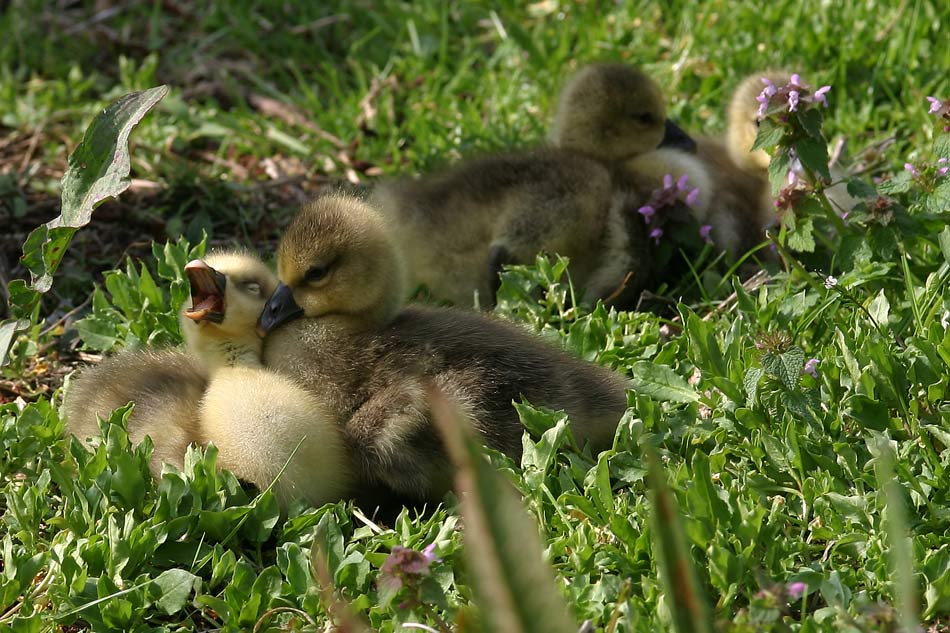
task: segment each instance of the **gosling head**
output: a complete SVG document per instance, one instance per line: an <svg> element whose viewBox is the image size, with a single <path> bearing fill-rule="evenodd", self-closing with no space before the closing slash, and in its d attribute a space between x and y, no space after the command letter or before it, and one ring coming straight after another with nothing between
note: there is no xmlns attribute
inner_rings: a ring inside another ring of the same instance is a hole
<svg viewBox="0 0 950 633"><path fill-rule="evenodd" d="M750 75L739 84L729 104L727 115L728 120L726 138L730 157L738 166L753 171L766 172L770 161L770 156L765 150L759 149L751 151L758 133L759 122L757 112L760 105L756 99L765 86L762 79L766 78L779 87L790 82L790 74L783 71L767 70Z"/></svg>
<svg viewBox="0 0 950 633"><path fill-rule="evenodd" d="M183 306L180 313L181 330L187 347L211 367L240 364L260 364L261 343L255 332L256 322L264 307L267 299L277 286L277 278L261 260L252 254L236 251L223 251L210 254L204 260L198 259L189 262L185 268L191 287L191 305Z"/></svg>
<svg viewBox="0 0 950 633"><path fill-rule="evenodd" d="M562 92L554 122L553 142L560 147L580 152L600 160L613 162L629 159L663 146L695 152L696 144L682 129L666 118L666 108L663 95L658 85L647 75L635 67L617 63L602 63L585 66L568 83Z"/></svg>
<svg viewBox="0 0 950 633"><path fill-rule="evenodd" d="M401 258L381 214L361 200L341 194L334 194L319 198L303 206L291 223L281 241L277 252L279 285L269 300L258 322L258 334L262 336L282 324L302 316L313 319L332 319L350 329L367 330L383 325L393 318L402 306L406 295L406 281Z"/></svg>

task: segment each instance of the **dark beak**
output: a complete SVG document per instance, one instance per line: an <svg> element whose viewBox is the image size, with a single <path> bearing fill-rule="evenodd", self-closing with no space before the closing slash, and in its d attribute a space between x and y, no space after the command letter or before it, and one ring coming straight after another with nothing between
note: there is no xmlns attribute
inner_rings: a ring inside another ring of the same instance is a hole
<svg viewBox="0 0 950 633"><path fill-rule="evenodd" d="M195 259L188 263L184 269L190 283L192 302L191 308L184 311L183 315L198 323L206 321L221 323L224 319L226 308L225 293L227 277L209 266L203 260Z"/></svg>
<svg viewBox="0 0 950 633"><path fill-rule="evenodd" d="M295 302L291 288L281 282L269 299L257 322L257 334L263 338L266 334L285 322L291 321L303 315L303 309Z"/></svg>
<svg viewBox="0 0 950 633"><path fill-rule="evenodd" d="M664 136L659 147L669 147L682 150L687 152L694 153L697 148L696 142L681 128L670 119L666 119Z"/></svg>

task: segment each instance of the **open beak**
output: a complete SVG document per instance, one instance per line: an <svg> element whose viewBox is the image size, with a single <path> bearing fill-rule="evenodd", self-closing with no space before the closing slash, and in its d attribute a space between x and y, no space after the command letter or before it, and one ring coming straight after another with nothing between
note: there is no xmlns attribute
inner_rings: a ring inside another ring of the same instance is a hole
<svg viewBox="0 0 950 633"><path fill-rule="evenodd" d="M184 269L189 279L191 289L192 305L190 309L186 309L183 314L198 323L206 321L221 323L224 319L226 307L225 298L226 276L212 268L202 260L196 259L188 263Z"/></svg>
<svg viewBox="0 0 950 633"><path fill-rule="evenodd" d="M269 299L257 322L257 334L263 338L266 334L285 322L291 321L303 315L303 309L295 302L291 288L281 282Z"/></svg>
<svg viewBox="0 0 950 633"><path fill-rule="evenodd" d="M692 153L696 152L697 146L695 140L690 137L687 132L681 128L670 119L666 119L664 136L659 147L670 147Z"/></svg>

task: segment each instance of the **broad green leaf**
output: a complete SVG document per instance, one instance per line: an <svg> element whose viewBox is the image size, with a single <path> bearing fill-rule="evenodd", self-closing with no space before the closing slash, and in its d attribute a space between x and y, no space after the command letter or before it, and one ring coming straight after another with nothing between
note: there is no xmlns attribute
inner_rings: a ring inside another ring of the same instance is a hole
<svg viewBox="0 0 950 633"><path fill-rule="evenodd" d="M946 158L950 161L950 134L946 133L938 133L934 141L934 153L938 158Z"/></svg>
<svg viewBox="0 0 950 633"><path fill-rule="evenodd" d="M828 158L827 146L824 140L820 138L803 138L795 142L795 149L797 154L803 165L815 174L819 176L826 182L830 182L831 178L828 166L829 156Z"/></svg>
<svg viewBox="0 0 950 633"><path fill-rule="evenodd" d="M461 513L464 519L466 548L478 603L489 631L516 631L528 633L576 633L577 625L572 623L567 606L557 588L552 569L545 560L537 526L528 514L515 490L503 476L489 465L480 444L474 440L467 421L460 416L443 393L433 389L428 394L434 417L456 469L456 484L461 497Z"/></svg>
<svg viewBox="0 0 950 633"><path fill-rule="evenodd" d="M62 179L62 214L49 223L50 228L61 226L79 228L86 225L90 221L93 209L104 200L117 196L129 187L130 157L128 149L128 139L132 130L141 120L168 92L168 87L164 85L123 96L98 115L87 129L80 144L69 157L67 170Z"/></svg>
<svg viewBox="0 0 950 633"><path fill-rule="evenodd" d="M639 393L650 396L658 400L677 402L693 402L698 400L699 396L693 387L670 367L665 365L659 365L649 361L636 361L631 368L634 378L634 386Z"/></svg>
<svg viewBox="0 0 950 633"><path fill-rule="evenodd" d="M945 262L950 263L950 226L947 226L942 230L938 236L939 243Z"/></svg>
<svg viewBox="0 0 950 633"><path fill-rule="evenodd" d="M162 573L151 582L159 594L155 603L165 614L171 615L181 610L187 602L192 590L200 585L200 578L183 569L169 569Z"/></svg>
<svg viewBox="0 0 950 633"><path fill-rule="evenodd" d="M1 322L0 323L0 350L2 350L4 357L6 352L11 346L15 335L19 327L19 322L16 320L6 320Z"/></svg>
<svg viewBox="0 0 950 633"><path fill-rule="evenodd" d="M847 191L849 195L856 198L867 199L876 198L878 193L874 186L858 178L849 178L847 181Z"/></svg>
<svg viewBox="0 0 950 633"><path fill-rule="evenodd" d="M765 118L760 123L755 141L750 151L755 151L759 149L770 149L776 146L782 138L785 132L785 128L777 124L770 118Z"/></svg>
<svg viewBox="0 0 950 633"><path fill-rule="evenodd" d="M681 313L689 338L690 348L696 365L705 370L711 370L717 376L728 377L727 367L717 340L714 329L700 318L693 312L681 307Z"/></svg>
<svg viewBox="0 0 950 633"><path fill-rule="evenodd" d="M783 150L771 158L769 165L768 170L771 193L774 197L787 185L788 174L791 164L789 154L787 150Z"/></svg>
<svg viewBox="0 0 950 633"><path fill-rule="evenodd" d="M128 147L128 137L132 130L152 107L168 93L167 85L125 95L107 108L94 119L87 129L80 143L69 157L66 171L62 179L62 209L60 215L31 232L24 244L22 259L31 276L30 292L15 303L11 300L11 312L20 319L31 319L41 295L50 289L53 276L76 230L89 223L94 208L106 199L120 195L130 184L130 157ZM4 346L0 346L0 365L6 365L10 341Z"/></svg>
<svg viewBox="0 0 950 633"><path fill-rule="evenodd" d="M821 111L817 108L811 108L803 111L799 111L798 115L798 119L806 133L813 139L824 142L821 131L822 119Z"/></svg>
<svg viewBox="0 0 950 633"><path fill-rule="evenodd" d="M882 289L870 303L868 307L868 312L878 327L884 328L888 328L888 319L890 311L890 305L886 296Z"/></svg>
<svg viewBox="0 0 950 633"><path fill-rule="evenodd" d="M771 376L779 380L789 389L795 389L798 385L799 380L805 361L805 355L802 349L796 346L781 354L765 353L762 357L762 367Z"/></svg>
<svg viewBox="0 0 950 633"><path fill-rule="evenodd" d="M942 177L932 192L925 197L927 211L936 214L945 214L950 213L950 177Z"/></svg>
<svg viewBox="0 0 950 633"><path fill-rule="evenodd" d="M815 248L814 231L814 227L812 217L806 217L798 219L794 229L788 232L787 240L788 246L791 250L799 252L814 252Z"/></svg>
<svg viewBox="0 0 950 633"><path fill-rule="evenodd" d="M881 193L888 195L893 195L908 192L913 185L913 178L910 171L902 170L893 177L883 181L876 186Z"/></svg>
<svg viewBox="0 0 950 633"><path fill-rule="evenodd" d="M744 386L747 396L747 402L749 406L754 405L756 398L759 383L765 372L764 369L757 367L753 367L748 370L744 378Z"/></svg>

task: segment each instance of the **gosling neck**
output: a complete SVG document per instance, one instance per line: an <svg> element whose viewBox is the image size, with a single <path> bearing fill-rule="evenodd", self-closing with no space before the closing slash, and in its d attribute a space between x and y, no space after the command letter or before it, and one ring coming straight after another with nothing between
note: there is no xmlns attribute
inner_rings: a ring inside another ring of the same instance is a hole
<svg viewBox="0 0 950 633"><path fill-rule="evenodd" d="M209 331L193 332L185 336L186 346L191 353L202 361L211 373L221 368L238 367L261 367L263 342L256 334L252 327L247 334L232 336L226 336L219 332L211 330L211 326L204 326Z"/></svg>

